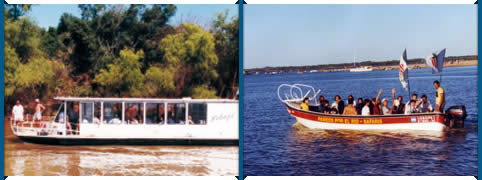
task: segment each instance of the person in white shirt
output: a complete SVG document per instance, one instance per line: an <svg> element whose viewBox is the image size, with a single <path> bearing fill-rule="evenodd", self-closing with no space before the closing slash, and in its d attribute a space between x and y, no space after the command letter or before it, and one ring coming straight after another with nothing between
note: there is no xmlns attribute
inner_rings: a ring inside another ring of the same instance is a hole
<svg viewBox="0 0 482 180"><path fill-rule="evenodd" d="M419 106L419 111L423 113L424 112L432 112L433 110L431 103L427 100L427 97L424 93L422 96L422 101L420 105Z"/></svg>
<svg viewBox="0 0 482 180"><path fill-rule="evenodd" d="M14 121L23 121L24 109L22 105L21 105L19 100L17 100L16 103L17 104L13 107L12 112Z"/></svg>
<svg viewBox="0 0 482 180"><path fill-rule="evenodd" d="M388 101L385 97L382 101L382 109L383 115L386 115L391 114L391 109L388 108Z"/></svg>
<svg viewBox="0 0 482 180"><path fill-rule="evenodd" d="M415 100L411 100L408 106L406 106L405 110L405 114L408 114L417 113L418 111L416 107L416 102Z"/></svg>
<svg viewBox="0 0 482 180"><path fill-rule="evenodd" d="M419 112L419 108L422 102L422 99L418 99L418 95L415 93L412 94L412 99L408 101L407 102L405 105L405 109L409 108L411 101L414 100L415 102L415 106L414 106L416 110L416 112ZM406 109L405 111L407 111Z"/></svg>
<svg viewBox="0 0 482 180"><path fill-rule="evenodd" d="M365 102L365 106L362 108L362 112L361 115L371 115L370 112L370 107L369 109L370 104L370 100L366 99L365 98L364 104Z"/></svg>

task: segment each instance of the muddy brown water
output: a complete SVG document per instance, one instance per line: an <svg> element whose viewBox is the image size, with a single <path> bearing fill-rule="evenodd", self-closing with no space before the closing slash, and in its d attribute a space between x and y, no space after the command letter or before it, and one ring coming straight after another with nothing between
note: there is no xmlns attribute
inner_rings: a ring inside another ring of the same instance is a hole
<svg viewBox="0 0 482 180"><path fill-rule="evenodd" d="M20 175L31 176L65 175L74 176L107 175L131 175L140 176L147 175L151 176L168 175L217 175L238 176L238 146L138 146L116 145L94 146L78 146L44 145L24 142L16 137L11 130L10 125L6 119L4 122L4 170L5 176L16 176Z"/></svg>

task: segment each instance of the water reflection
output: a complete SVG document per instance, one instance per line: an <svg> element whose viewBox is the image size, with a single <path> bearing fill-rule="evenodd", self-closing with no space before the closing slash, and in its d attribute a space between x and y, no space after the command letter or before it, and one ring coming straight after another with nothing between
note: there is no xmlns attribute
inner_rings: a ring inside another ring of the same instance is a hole
<svg viewBox="0 0 482 180"><path fill-rule="evenodd" d="M335 169L330 171L320 172L315 172L316 175L330 174L334 172L340 175L377 175L386 174L384 167L387 169L398 169L397 175L425 175L428 169L435 175L450 175L460 173L452 168L446 168L442 171L443 167L450 166L449 162L453 159L455 149L461 147L456 145L467 139L468 131L477 130L472 128L460 129L453 130L443 133L438 133L433 136L417 131L391 132L375 131L329 130L315 130L309 129L298 123L295 123L288 137L287 147L283 153L287 154L291 161L298 163L316 162L322 164L320 168ZM356 171L349 171L350 167L356 167ZM313 166L320 166L320 164L313 164ZM420 168L422 164L424 168Z"/></svg>
<svg viewBox="0 0 482 180"><path fill-rule="evenodd" d="M5 164L4 168L6 176L20 175L35 176L39 175L43 176L50 175L66 175L73 176L80 175L84 176L97 175L150 175L154 176L165 175L226 175L233 176L238 175L238 146L221 147L197 146L122 146L118 145L114 146L60 146L42 145L27 143L23 142L13 135L7 123L4 123L5 139Z"/></svg>

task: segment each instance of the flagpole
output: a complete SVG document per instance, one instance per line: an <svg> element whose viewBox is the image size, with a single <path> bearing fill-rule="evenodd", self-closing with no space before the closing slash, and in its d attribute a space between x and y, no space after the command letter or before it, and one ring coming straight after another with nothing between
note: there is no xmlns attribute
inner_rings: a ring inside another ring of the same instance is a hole
<svg viewBox="0 0 482 180"><path fill-rule="evenodd" d="M440 84L442 81L442 72L440 72Z"/></svg>
<svg viewBox="0 0 482 180"><path fill-rule="evenodd" d="M410 85L409 74L409 70L408 59L407 62L407 77L408 91L408 95L409 93L408 99L410 100L411 97L410 96L411 92L410 94Z"/></svg>

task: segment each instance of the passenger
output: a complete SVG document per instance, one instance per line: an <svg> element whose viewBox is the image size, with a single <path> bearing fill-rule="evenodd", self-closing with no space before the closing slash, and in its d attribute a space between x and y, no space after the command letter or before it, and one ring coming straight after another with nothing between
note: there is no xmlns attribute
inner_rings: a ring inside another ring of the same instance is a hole
<svg viewBox="0 0 482 180"><path fill-rule="evenodd" d="M380 102L381 101L377 98L378 99L375 99L373 107L373 115L383 115L382 108Z"/></svg>
<svg viewBox="0 0 482 180"><path fill-rule="evenodd" d="M138 111L137 107L135 106L137 105L131 105L128 109L126 113L127 117L128 123L133 124L139 124L139 121L137 117Z"/></svg>
<svg viewBox="0 0 482 180"><path fill-rule="evenodd" d="M164 113L165 115L164 109L164 105L159 105L158 112L159 112L158 115L159 122L157 123L162 124L164 124L164 120L165 118Z"/></svg>
<svg viewBox="0 0 482 180"><path fill-rule="evenodd" d="M372 98L370 102L369 108L371 116L372 115L374 114L374 110L375 98Z"/></svg>
<svg viewBox="0 0 482 180"><path fill-rule="evenodd" d="M344 106L344 101L342 101L340 96L338 95L336 95L335 98L335 102L333 102L331 109L334 110L335 110L335 114L343 114L345 105Z"/></svg>
<svg viewBox="0 0 482 180"><path fill-rule="evenodd" d="M193 119L192 121L192 116L190 114L188 117L188 123L190 124L194 124Z"/></svg>
<svg viewBox="0 0 482 180"><path fill-rule="evenodd" d="M16 122L19 121L23 121L24 113L24 109L22 105L21 106L19 99L18 101L17 99L16 104L12 109L13 120Z"/></svg>
<svg viewBox="0 0 482 180"><path fill-rule="evenodd" d="M364 105L363 100L362 98L358 98L358 103L356 104L357 114L360 115L361 115L361 112Z"/></svg>
<svg viewBox="0 0 482 180"><path fill-rule="evenodd" d="M78 130L78 119L79 121L78 111L75 110L75 108L74 103L71 103L70 106L70 108L68 108L67 115L68 120L67 121L67 126L69 130L67 134L71 134L76 135Z"/></svg>
<svg viewBox="0 0 482 180"><path fill-rule="evenodd" d="M309 111L309 105L308 107L309 102L309 98L304 98L303 101L304 102L300 104L300 107L302 110Z"/></svg>
<svg viewBox="0 0 482 180"><path fill-rule="evenodd" d="M385 97L382 101L382 109L383 115L386 115L391 114L391 109L388 108L388 101Z"/></svg>
<svg viewBox="0 0 482 180"><path fill-rule="evenodd" d="M324 96L319 96L319 105L320 103L319 108L319 112L323 113L324 111L324 107L325 109L324 104L325 99Z"/></svg>
<svg viewBox="0 0 482 180"><path fill-rule="evenodd" d="M356 101L355 103L354 97L351 95L349 95L347 100L346 103L346 104L350 104L348 102L348 100L352 99L353 101L353 106L356 107L357 103Z"/></svg>
<svg viewBox="0 0 482 180"><path fill-rule="evenodd" d="M403 98L402 96L398 96L397 100L395 97L395 88L393 88L392 91L393 104L392 109L392 114L404 114L405 110L405 104L401 103L403 102Z"/></svg>
<svg viewBox="0 0 482 180"><path fill-rule="evenodd" d="M177 123L175 121L175 113L174 108L172 104L169 104L168 107L168 112L167 116L168 118L167 123L169 124L173 124Z"/></svg>
<svg viewBox="0 0 482 180"><path fill-rule="evenodd" d="M370 104L371 104L369 99L365 99L364 103L365 105L362 109L362 111L361 115L371 115L370 112L370 106L369 108Z"/></svg>
<svg viewBox="0 0 482 180"><path fill-rule="evenodd" d="M101 123L101 119L100 115L101 117L100 108L100 103L95 103L94 108L95 106L95 109L93 121L94 123L99 124Z"/></svg>
<svg viewBox="0 0 482 180"><path fill-rule="evenodd" d="M35 106L34 121L41 121L42 117L42 113L44 112L46 108L40 103L39 99L35 99Z"/></svg>
<svg viewBox="0 0 482 180"><path fill-rule="evenodd" d="M113 115L110 121L111 124L122 124L123 122L122 118L121 120L122 114L122 110L121 106L122 104L120 103L116 103L118 104L113 104L113 112L112 110Z"/></svg>
<svg viewBox="0 0 482 180"><path fill-rule="evenodd" d="M443 112L445 104L445 97L444 90L440 85L439 81L435 80L433 84L435 89L436 89L436 103L435 112Z"/></svg>
<svg viewBox="0 0 482 180"><path fill-rule="evenodd" d="M100 109L96 109L94 114L95 114L93 119L93 123L98 124L100 124L101 123L100 118Z"/></svg>
<svg viewBox="0 0 482 180"><path fill-rule="evenodd" d="M417 109L417 113L419 110L419 105L420 105L422 100L420 99L418 99L418 95L415 93L412 94L412 99L410 100L414 100L416 102L415 107ZM409 106L410 106L410 101L408 101L406 105L404 106L406 106L405 109Z"/></svg>
<svg viewBox="0 0 482 180"><path fill-rule="evenodd" d="M411 114L416 113L418 112L416 106L416 101L414 100L410 100L409 106L407 106L405 110L405 114Z"/></svg>
<svg viewBox="0 0 482 180"><path fill-rule="evenodd" d="M382 89L380 89L378 93L376 98L372 100L373 106L373 113L371 114L376 115L383 115L382 108L380 103L380 99L379 99L382 92Z"/></svg>
<svg viewBox="0 0 482 180"><path fill-rule="evenodd" d="M431 103L427 100L427 97L424 93L422 96L422 100L420 105L419 106L419 112L425 113L423 112L432 112L433 110Z"/></svg>
<svg viewBox="0 0 482 180"><path fill-rule="evenodd" d="M357 111L354 105L353 106L354 100L353 98L349 99L348 100L348 104L344 109L343 115L357 115Z"/></svg>
<svg viewBox="0 0 482 180"><path fill-rule="evenodd" d="M326 100L324 102L324 109L322 110L325 110L321 113L330 114L331 110L331 108L329 106L329 102L330 101Z"/></svg>

